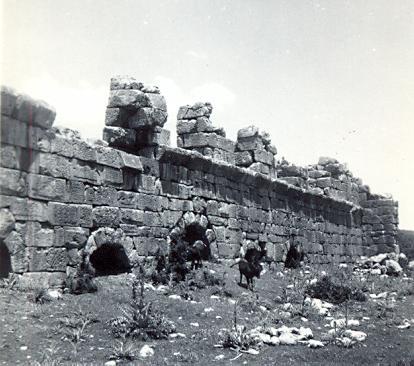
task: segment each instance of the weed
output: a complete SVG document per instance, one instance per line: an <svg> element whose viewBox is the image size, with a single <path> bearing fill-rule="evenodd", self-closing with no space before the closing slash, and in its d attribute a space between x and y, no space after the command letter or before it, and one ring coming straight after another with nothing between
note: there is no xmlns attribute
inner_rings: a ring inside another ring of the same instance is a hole
<svg viewBox="0 0 414 366"><path fill-rule="evenodd" d="M134 343L123 341L116 341L116 343L111 346L111 353L109 357L110 360L121 361L132 361L137 358L138 349L132 344Z"/></svg>
<svg viewBox="0 0 414 366"><path fill-rule="evenodd" d="M142 340L153 339L160 339L167 338L170 333L174 332L175 328L173 323L167 319L158 311L153 308L151 302L145 303L144 294L144 271L141 265L139 278L135 278L132 285L132 297L129 304L121 308L122 314L121 316L111 319L109 323L112 332L114 336L123 338L130 337Z"/></svg>

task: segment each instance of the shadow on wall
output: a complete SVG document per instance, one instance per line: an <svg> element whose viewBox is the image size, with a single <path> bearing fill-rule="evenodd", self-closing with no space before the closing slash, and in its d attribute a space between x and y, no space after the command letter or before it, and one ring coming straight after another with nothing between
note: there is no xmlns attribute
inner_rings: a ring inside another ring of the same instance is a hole
<svg viewBox="0 0 414 366"><path fill-rule="evenodd" d="M131 266L128 258L122 245L118 244L103 244L90 255L90 262L95 270L95 275L100 276L115 275L131 271Z"/></svg>
<svg viewBox="0 0 414 366"><path fill-rule="evenodd" d="M7 247L1 239L0 244L0 278L7 278L12 271L11 258L9 251Z"/></svg>

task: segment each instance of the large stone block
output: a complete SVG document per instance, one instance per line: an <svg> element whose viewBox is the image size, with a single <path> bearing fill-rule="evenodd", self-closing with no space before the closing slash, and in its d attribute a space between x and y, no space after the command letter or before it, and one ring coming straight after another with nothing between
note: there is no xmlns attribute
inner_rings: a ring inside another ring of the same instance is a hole
<svg viewBox="0 0 414 366"><path fill-rule="evenodd" d="M189 105L180 107L178 113L177 118L178 120L187 119L196 119L196 118L205 116L205 117L209 118L212 112L213 108L211 104L209 103L203 103L199 102L201 103L195 103L194 105L190 106Z"/></svg>
<svg viewBox="0 0 414 366"><path fill-rule="evenodd" d="M144 222L144 211L140 210L133 209L121 208L120 211L120 219L121 223L125 224L142 225Z"/></svg>
<svg viewBox="0 0 414 366"><path fill-rule="evenodd" d="M32 166L32 170L34 173L38 173L42 175L55 177L60 178L70 178L71 171L70 160L64 157L54 154L39 152L36 156L33 162Z"/></svg>
<svg viewBox="0 0 414 366"><path fill-rule="evenodd" d="M46 176L34 174L29 174L27 178L28 184L28 193L29 197L38 199L42 200L46 200L65 201L65 195L66 183L64 179L48 177Z"/></svg>
<svg viewBox="0 0 414 366"><path fill-rule="evenodd" d="M159 238L143 237L136 237L132 240L134 240L134 244L137 251L138 255L143 256L148 256L155 255L159 249L162 254L167 254L168 248L167 240Z"/></svg>
<svg viewBox="0 0 414 366"><path fill-rule="evenodd" d="M112 227L116 227L119 223L120 216L119 213L119 208L115 207L96 207L92 209L93 221L93 226L96 227L103 227L107 226Z"/></svg>
<svg viewBox="0 0 414 366"><path fill-rule="evenodd" d="M0 168L0 193L5 195L24 196L27 194L27 174L18 170L9 169L5 168Z"/></svg>
<svg viewBox="0 0 414 366"><path fill-rule="evenodd" d="M27 258L26 248L22 234L15 231L13 231L5 238L4 242L9 252L11 259L12 271L16 273L20 273L26 271L28 267Z"/></svg>
<svg viewBox="0 0 414 366"><path fill-rule="evenodd" d="M136 132L131 129L127 129L119 127L105 127L103 131L103 140L108 142L109 146L125 148L134 148L136 141Z"/></svg>
<svg viewBox="0 0 414 366"><path fill-rule="evenodd" d="M61 288L64 286L66 278L66 272L28 272L30 273L25 273L19 276L17 282L16 287L21 290L45 289L46 288Z"/></svg>
<svg viewBox="0 0 414 366"><path fill-rule="evenodd" d="M42 272L44 271L57 272L55 271L62 272L66 270L68 260L67 251L65 248L46 248L48 249L41 248L31 247L28 248L29 262L29 271L34 272Z"/></svg>
<svg viewBox="0 0 414 366"><path fill-rule="evenodd" d="M98 173L92 166L80 161L73 159L71 163L70 172L70 179L89 183L95 185L100 184L101 179Z"/></svg>
<svg viewBox="0 0 414 366"><path fill-rule="evenodd" d="M253 162L252 154L248 151L244 151L240 152L236 152L234 153L235 159L235 163L237 166L241 166L246 167L250 166Z"/></svg>
<svg viewBox="0 0 414 366"><path fill-rule="evenodd" d="M0 147L0 163L2 167L13 169L22 170L23 168L22 164L20 163L21 159L21 149L19 147L10 145L4 145Z"/></svg>
<svg viewBox="0 0 414 366"><path fill-rule="evenodd" d="M236 151L245 151L262 150L265 148L264 147L262 139L258 136L255 136L247 138L240 140L238 140L236 146Z"/></svg>
<svg viewBox="0 0 414 366"><path fill-rule="evenodd" d="M15 109L18 95L17 91L12 88L5 86L1 86L1 100L0 104L1 108L1 114L4 115L8 116L12 116L14 109Z"/></svg>
<svg viewBox="0 0 414 366"><path fill-rule="evenodd" d="M28 128L27 124L7 116L1 115L1 125L0 123L1 130L1 142L12 145L26 148L29 144L29 137Z"/></svg>
<svg viewBox="0 0 414 366"><path fill-rule="evenodd" d="M0 239L5 239L11 232L15 227L15 219L12 213L7 209L3 208L1 209L0 210Z"/></svg>
<svg viewBox="0 0 414 366"><path fill-rule="evenodd" d="M124 127L128 127L128 120L132 113L131 111L123 108L108 108L106 109L105 120L105 126Z"/></svg>
<svg viewBox="0 0 414 366"><path fill-rule="evenodd" d="M192 132L196 132L196 127L197 121L195 120L178 120L176 125L177 133L178 135L191 133Z"/></svg>
<svg viewBox="0 0 414 366"><path fill-rule="evenodd" d="M60 236L62 240L59 244L59 246L64 246L68 249L80 249L84 247L86 243L89 236L90 231L86 228L74 227L65 227L60 230L64 233Z"/></svg>
<svg viewBox="0 0 414 366"><path fill-rule="evenodd" d="M55 233L54 230L46 227L42 227L41 223L35 222L26 222L25 239L25 243L27 247L51 247L56 245Z"/></svg>
<svg viewBox="0 0 414 366"><path fill-rule="evenodd" d="M95 148L96 154L96 162L99 164L112 167L115 168L119 168L123 166L123 164L122 159L120 155L120 151L109 147L107 147L99 146Z"/></svg>
<svg viewBox="0 0 414 366"><path fill-rule="evenodd" d="M123 75L118 75L113 77L112 76L110 83L110 90L115 90L130 89L141 90L143 87L143 83L139 82L134 78L129 76Z"/></svg>
<svg viewBox="0 0 414 366"><path fill-rule="evenodd" d="M150 107L161 110L167 112L167 106L165 98L160 94L147 94L147 96L149 99L149 101Z"/></svg>
<svg viewBox="0 0 414 366"><path fill-rule="evenodd" d="M49 220L53 225L62 226L68 225L69 226L78 226L79 224L80 218L79 205L75 205L53 202L48 203L49 216Z"/></svg>
<svg viewBox="0 0 414 366"><path fill-rule="evenodd" d="M150 107L151 105L148 95L139 90L131 89L127 90L111 90L109 99L108 104L108 108L123 108L133 110L144 107Z"/></svg>
<svg viewBox="0 0 414 366"><path fill-rule="evenodd" d="M254 153L254 159L256 162L260 162L270 166L274 166L274 158L273 154L268 152L264 150L255 150Z"/></svg>
<svg viewBox="0 0 414 366"><path fill-rule="evenodd" d="M163 127L167 120L167 114L165 110L149 107L145 107L147 108L142 108L138 109L136 113L130 117L128 122L129 128L134 129L139 129L147 127L154 127L158 126Z"/></svg>
<svg viewBox="0 0 414 366"><path fill-rule="evenodd" d="M84 161L96 162L96 149L92 146L86 142L82 140L74 139L72 144L73 156L75 158Z"/></svg>

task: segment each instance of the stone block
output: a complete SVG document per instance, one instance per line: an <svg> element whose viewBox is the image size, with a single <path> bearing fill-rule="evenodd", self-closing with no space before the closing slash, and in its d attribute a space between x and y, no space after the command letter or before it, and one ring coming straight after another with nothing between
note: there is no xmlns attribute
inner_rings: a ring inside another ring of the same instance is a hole
<svg viewBox="0 0 414 366"><path fill-rule="evenodd" d="M88 183L95 185L99 185L101 180L100 176L96 170L86 163L73 159L71 163L70 172L70 179Z"/></svg>
<svg viewBox="0 0 414 366"><path fill-rule="evenodd" d="M254 153L254 159L256 162L260 162L270 166L274 166L274 158L273 154L268 152L264 150L255 150Z"/></svg>
<svg viewBox="0 0 414 366"><path fill-rule="evenodd" d="M196 127L197 121L195 120L178 120L177 123L176 127L177 131L177 135L186 134L193 132L196 132Z"/></svg>
<svg viewBox="0 0 414 366"><path fill-rule="evenodd" d="M209 103L195 103L194 105L190 106L189 105L180 107L177 115L177 119L180 120L185 119L189 120L194 119L205 116L205 117L209 118L212 112L213 106Z"/></svg>
<svg viewBox="0 0 414 366"><path fill-rule="evenodd" d="M65 157L59 156L59 155L40 152L36 156L33 162L34 172L46 176L50 176L60 178L70 178L71 172L71 166L69 160Z"/></svg>
<svg viewBox="0 0 414 366"><path fill-rule="evenodd" d="M213 126L211 121L207 117L203 116L204 117L199 117L196 119L196 123L195 130L198 132L213 132L215 128Z"/></svg>
<svg viewBox="0 0 414 366"><path fill-rule="evenodd" d="M14 230L15 226L15 219L12 213L7 209L3 208L1 209L0 210L0 239L4 239Z"/></svg>
<svg viewBox="0 0 414 366"><path fill-rule="evenodd" d="M252 125L245 128L239 130L237 135L237 139L240 140L258 136L259 135L259 131L258 127Z"/></svg>
<svg viewBox="0 0 414 366"><path fill-rule="evenodd" d="M0 162L1 166L7 168L20 170L24 168L23 167L22 168L20 163L21 155L21 150L19 147L10 145L4 145L0 147Z"/></svg>
<svg viewBox="0 0 414 366"><path fill-rule="evenodd" d="M167 112L165 110L148 107L138 109L136 113L130 117L128 122L129 128L134 129L140 129L148 127L154 127L158 126L163 127L167 120Z"/></svg>
<svg viewBox="0 0 414 366"><path fill-rule="evenodd" d="M25 273L19 276L17 282L16 287L20 290L29 290L51 288L61 288L64 286L66 278L66 272L29 272L30 273Z"/></svg>
<svg viewBox="0 0 414 366"><path fill-rule="evenodd" d="M141 225L144 223L144 211L135 209L120 208L120 221L122 224Z"/></svg>
<svg viewBox="0 0 414 366"><path fill-rule="evenodd" d="M149 93L147 96L149 100L149 106L153 108L161 110L167 112L167 106L165 98L161 94L157 94Z"/></svg>
<svg viewBox="0 0 414 366"><path fill-rule="evenodd" d="M46 248L48 249L33 247L28 248L29 264L29 271L34 272L38 272L49 271L54 272L58 271L62 272L66 270L68 260L66 248Z"/></svg>
<svg viewBox="0 0 414 366"><path fill-rule="evenodd" d="M231 244L224 242L217 242L218 255L220 258L224 258L228 259L237 257L238 254L240 249L240 245L238 244Z"/></svg>
<svg viewBox="0 0 414 366"><path fill-rule="evenodd" d="M105 120L105 125L107 126L122 127L128 127L128 120L132 112L128 110L123 108L108 108L106 109Z"/></svg>
<svg viewBox="0 0 414 366"><path fill-rule="evenodd" d="M116 206L117 202L117 191L114 187L102 186L97 187L88 187L85 191L85 199L87 203L95 205L99 205Z"/></svg>
<svg viewBox="0 0 414 366"><path fill-rule="evenodd" d="M147 146L170 145L170 131L160 128L156 130L149 129L137 130L137 146L141 146L143 147Z"/></svg>
<svg viewBox="0 0 414 366"><path fill-rule="evenodd" d="M277 150L276 146L270 144L265 146L266 150L267 151L274 155L275 155L277 154Z"/></svg>
<svg viewBox="0 0 414 366"><path fill-rule="evenodd" d="M136 133L134 130L117 127L104 127L103 134L103 140L108 142L109 146L117 147L130 148L134 147L136 142Z"/></svg>
<svg viewBox="0 0 414 366"><path fill-rule="evenodd" d="M107 185L112 185L117 187L121 187L124 183L123 174L121 169L117 169L106 166L105 166L102 173L100 174L99 183Z"/></svg>
<svg viewBox="0 0 414 366"><path fill-rule="evenodd" d="M73 155L73 151L72 147L73 139L70 139L64 136L56 134L51 140L50 145L50 150L53 154L54 153L68 157L72 157Z"/></svg>
<svg viewBox="0 0 414 366"><path fill-rule="evenodd" d="M114 90L131 89L140 90L144 87L143 83L137 81L135 78L128 76L121 75L117 75L117 76L112 77L110 83L110 90Z"/></svg>
<svg viewBox="0 0 414 366"><path fill-rule="evenodd" d="M142 171L143 169L141 158L138 156L123 152L120 152L121 161L121 167L123 168L134 169L132 170Z"/></svg>
<svg viewBox="0 0 414 366"><path fill-rule="evenodd" d="M80 220L79 205L73 205L61 203L53 202L48 203L49 216L49 220L51 224L59 226L66 226L64 225L73 226L78 226Z"/></svg>
<svg viewBox="0 0 414 366"><path fill-rule="evenodd" d="M7 116L12 116L14 109L15 109L17 100L18 94L14 89L6 86L1 86L1 100L0 104L1 108L1 114Z"/></svg>
<svg viewBox="0 0 414 366"><path fill-rule="evenodd" d="M62 227L63 235L62 242L58 243L58 246L64 246L68 249L79 249L83 248L86 244L90 232L87 228L73 227Z"/></svg>
<svg viewBox="0 0 414 366"><path fill-rule="evenodd" d="M148 256L155 255L159 249L162 254L167 254L168 248L167 240L159 238L143 237L136 237L132 240L134 240L134 244L137 251L138 255L143 256Z"/></svg>
<svg viewBox="0 0 414 366"><path fill-rule="evenodd" d="M147 95L141 91L133 89L127 90L111 90L109 99L108 104L108 108L123 108L133 110L144 107L151 107L150 101Z"/></svg>
<svg viewBox="0 0 414 366"><path fill-rule="evenodd" d="M249 166L249 169L254 171L265 175L269 175L270 173L270 167L267 165L260 162L255 162Z"/></svg>
<svg viewBox="0 0 414 366"><path fill-rule="evenodd" d="M27 258L26 248L22 234L15 231L13 231L4 239L4 243L8 250L11 257L11 263L13 272L20 273L26 271L28 267Z"/></svg>
<svg viewBox="0 0 414 366"><path fill-rule="evenodd" d="M115 207L96 207L92 209L93 222L93 226L96 227L106 227L104 226L112 227L116 227L119 223L120 216L119 213L119 208Z"/></svg>
<svg viewBox="0 0 414 366"><path fill-rule="evenodd" d="M29 143L29 139L28 126L24 123L15 119L2 115L1 117L1 121L0 125L1 129L1 134L0 136L2 143L10 144L10 145L22 147L27 148Z"/></svg>
<svg viewBox="0 0 414 366"><path fill-rule="evenodd" d="M56 110L51 106L45 102L40 100L38 100L35 104L35 112L33 121L33 125L40 127L44 129L48 129L52 127L54 121L56 116Z"/></svg>
<svg viewBox="0 0 414 366"><path fill-rule="evenodd" d="M99 146L95 148L96 154L96 162L99 164L112 167L115 168L120 168L123 166L123 162L121 157L120 155L120 151L109 147L107 147Z"/></svg>
<svg viewBox="0 0 414 366"><path fill-rule="evenodd" d="M38 222L26 222L25 239L25 243L27 247L50 247L55 246L56 243L54 230L50 228L44 227Z"/></svg>
<svg viewBox="0 0 414 366"><path fill-rule="evenodd" d="M238 140L236 146L236 151L244 151L263 150L264 146L262 140L259 136L254 136L252 137L247 138L240 140Z"/></svg>
<svg viewBox="0 0 414 366"><path fill-rule="evenodd" d="M48 177L46 176L35 174L29 174L27 178L28 184L28 193L29 197L38 199L42 200L46 200L65 201L65 195L66 183L64 179Z"/></svg>
<svg viewBox="0 0 414 366"><path fill-rule="evenodd" d="M72 180L71 180L67 182L66 191L66 196L65 200L66 202L75 203L85 203L85 185L83 182Z"/></svg>
<svg viewBox="0 0 414 366"><path fill-rule="evenodd" d="M16 170L5 168L0 168L0 194L16 196L25 196L27 193L27 173Z"/></svg>
<svg viewBox="0 0 414 366"><path fill-rule="evenodd" d="M244 151L240 152L236 152L234 153L235 159L235 163L237 166L241 166L246 167L250 166L253 162L252 154L248 151Z"/></svg>

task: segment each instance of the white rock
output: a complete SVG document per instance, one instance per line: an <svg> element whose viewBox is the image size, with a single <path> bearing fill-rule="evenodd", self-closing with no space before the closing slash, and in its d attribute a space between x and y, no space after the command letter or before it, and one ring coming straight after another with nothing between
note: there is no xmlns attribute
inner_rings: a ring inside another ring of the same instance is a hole
<svg viewBox="0 0 414 366"><path fill-rule="evenodd" d="M144 285L144 289L147 289L155 291L157 289L150 283L145 283Z"/></svg>
<svg viewBox="0 0 414 366"><path fill-rule="evenodd" d="M200 326L199 323L195 322L194 323L190 323L191 326L195 327L199 327Z"/></svg>
<svg viewBox="0 0 414 366"><path fill-rule="evenodd" d="M116 366L116 361L112 360L111 361L107 361L104 365L105 366Z"/></svg>
<svg viewBox="0 0 414 366"><path fill-rule="evenodd" d="M171 338L186 338L186 335L182 333L172 333L168 336Z"/></svg>
<svg viewBox="0 0 414 366"><path fill-rule="evenodd" d="M22 351L27 351L28 347L26 346L21 346L20 349Z"/></svg>
<svg viewBox="0 0 414 366"><path fill-rule="evenodd" d="M211 295L210 298L213 299L219 299L219 296L215 295Z"/></svg>
<svg viewBox="0 0 414 366"><path fill-rule="evenodd" d="M277 336L279 334L278 330L274 327L270 327L266 329L267 333L271 335L272 336Z"/></svg>
<svg viewBox="0 0 414 366"><path fill-rule="evenodd" d="M174 295L169 295L169 298L172 299L177 299L177 300L181 299L181 296L180 295L172 294Z"/></svg>
<svg viewBox="0 0 414 366"><path fill-rule="evenodd" d="M60 290L48 290L47 293L50 298L57 300L57 299L61 299L62 297L62 291Z"/></svg>
<svg viewBox="0 0 414 366"><path fill-rule="evenodd" d="M139 352L139 356L142 358L146 358L151 357L155 354L154 349L147 345L144 345Z"/></svg>
<svg viewBox="0 0 414 366"><path fill-rule="evenodd" d="M313 333L311 329L310 328L300 327L299 330L299 336L300 340L306 340L312 338L313 338Z"/></svg>
<svg viewBox="0 0 414 366"><path fill-rule="evenodd" d="M386 260L385 264L387 268L387 274L390 275L399 275L403 270L399 263L397 261L390 259L391 260Z"/></svg>
<svg viewBox="0 0 414 366"><path fill-rule="evenodd" d="M344 328L346 325L346 320L343 318L339 318L341 319L335 319L330 322L330 326L333 328Z"/></svg>
<svg viewBox="0 0 414 366"><path fill-rule="evenodd" d="M270 343L268 344L275 346L280 344L280 339L278 337L274 336L272 336L270 340Z"/></svg>
<svg viewBox="0 0 414 366"><path fill-rule="evenodd" d="M361 331L356 331L347 329L344 333L345 336L355 340L359 342L361 342L365 340L367 336L367 334Z"/></svg>
<svg viewBox="0 0 414 366"><path fill-rule="evenodd" d="M308 319L304 317L301 317L301 321L306 322L308 322Z"/></svg>
<svg viewBox="0 0 414 366"><path fill-rule="evenodd" d="M250 347L247 351L243 351L241 352L253 355L258 355L259 353L259 351L255 349L251 348Z"/></svg>
<svg viewBox="0 0 414 366"><path fill-rule="evenodd" d="M215 357L215 360L220 361L218 360L222 360L226 357L222 354L218 355Z"/></svg>
<svg viewBox="0 0 414 366"><path fill-rule="evenodd" d="M266 344L269 344L271 340L271 336L267 334L263 333L259 333L257 336L260 341Z"/></svg>
<svg viewBox="0 0 414 366"><path fill-rule="evenodd" d="M339 268L348 268L348 265L345 263L340 263L339 266Z"/></svg>
<svg viewBox="0 0 414 366"><path fill-rule="evenodd" d="M311 284L309 285L313 285L317 283L317 278L312 278L314 279L311 279L309 283Z"/></svg>
<svg viewBox="0 0 414 366"><path fill-rule="evenodd" d="M320 342L322 341L312 340L312 339L308 341L308 347L311 348L319 348L324 347L324 343Z"/></svg>
<svg viewBox="0 0 414 366"><path fill-rule="evenodd" d="M349 321L348 319L348 326L352 327L353 326L360 326L360 322L359 321L354 319L350 319Z"/></svg>
<svg viewBox="0 0 414 366"><path fill-rule="evenodd" d="M286 303L283 305L283 309L286 311L290 310L292 308L292 304L290 303Z"/></svg>
<svg viewBox="0 0 414 366"><path fill-rule="evenodd" d="M290 333L282 333L279 337L280 344L283 345L296 345L297 343L297 337L294 335Z"/></svg>
<svg viewBox="0 0 414 366"><path fill-rule="evenodd" d="M396 326L397 328L402 329L406 329L410 328L411 324L409 320L408 319L404 319L403 323L400 325Z"/></svg>
<svg viewBox="0 0 414 366"><path fill-rule="evenodd" d="M353 340L347 337L343 337L338 339L343 346L346 347L350 347L354 342Z"/></svg>
<svg viewBox="0 0 414 366"><path fill-rule="evenodd" d="M414 270L414 260L413 260L409 262L408 267L409 269Z"/></svg>
<svg viewBox="0 0 414 366"><path fill-rule="evenodd" d="M377 268L373 269L371 269L370 273L373 275L381 275L381 269Z"/></svg>
<svg viewBox="0 0 414 366"><path fill-rule="evenodd" d="M212 312L215 310L211 307L207 307L209 308L206 308L205 307L204 312L209 313L207 312Z"/></svg>
<svg viewBox="0 0 414 366"><path fill-rule="evenodd" d="M163 285L159 285L156 289L157 291L162 292L166 292L168 290L168 286Z"/></svg>

